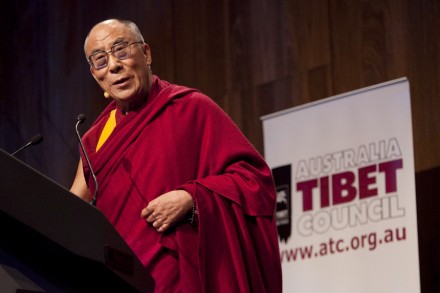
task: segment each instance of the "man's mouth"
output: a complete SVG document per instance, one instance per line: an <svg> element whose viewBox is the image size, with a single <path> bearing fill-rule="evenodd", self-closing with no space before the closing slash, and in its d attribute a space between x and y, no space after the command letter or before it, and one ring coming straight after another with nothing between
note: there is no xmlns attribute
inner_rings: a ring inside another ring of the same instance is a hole
<svg viewBox="0 0 440 293"><path fill-rule="evenodd" d="M127 77L123 78L121 78L116 80L112 85L115 86L122 85L127 81L130 79Z"/></svg>

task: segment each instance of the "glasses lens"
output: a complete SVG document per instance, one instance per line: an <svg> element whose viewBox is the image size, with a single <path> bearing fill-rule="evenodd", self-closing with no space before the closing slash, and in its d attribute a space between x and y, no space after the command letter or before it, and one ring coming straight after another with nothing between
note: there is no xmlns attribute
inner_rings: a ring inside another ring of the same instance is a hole
<svg viewBox="0 0 440 293"><path fill-rule="evenodd" d="M107 66L108 58L108 57L107 53L103 52L92 56L91 59L92 62L94 67L97 69L103 68L103 67Z"/></svg>
<svg viewBox="0 0 440 293"><path fill-rule="evenodd" d="M112 52L116 58L117 57L119 59L124 59L128 57L129 55L129 48L128 43L124 42L119 44L118 44L113 47L112 48Z"/></svg>

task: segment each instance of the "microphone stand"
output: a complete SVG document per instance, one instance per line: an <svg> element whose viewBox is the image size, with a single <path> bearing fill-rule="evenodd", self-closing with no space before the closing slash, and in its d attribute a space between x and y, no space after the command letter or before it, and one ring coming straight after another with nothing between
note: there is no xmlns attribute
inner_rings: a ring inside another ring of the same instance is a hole
<svg viewBox="0 0 440 293"><path fill-rule="evenodd" d="M82 142L81 136L80 135L78 131L78 125L84 122L85 118L86 117L82 114L80 114L77 119L77 122L75 128L76 133L82 150L84 154L84 156L90 169L90 172L93 178L95 184L95 188L93 197L89 204L92 204L94 206L96 205L96 201L98 188L98 184L97 179L91 165L89 158Z"/></svg>

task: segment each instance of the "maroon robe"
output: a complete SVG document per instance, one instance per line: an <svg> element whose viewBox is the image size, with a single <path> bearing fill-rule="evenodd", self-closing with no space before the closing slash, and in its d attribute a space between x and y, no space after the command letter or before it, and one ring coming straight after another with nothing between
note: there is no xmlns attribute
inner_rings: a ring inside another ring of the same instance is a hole
<svg viewBox="0 0 440 293"><path fill-rule="evenodd" d="M100 134L108 118L110 111L116 107L115 101L107 107L84 136L83 140L98 181L97 207L102 211L133 250L155 280L157 292L281 292L281 268L274 212L276 196L270 170L265 162L232 121L212 100L196 90L170 84L155 77L147 101L142 107L123 116L117 108L117 126L98 152L95 151ZM194 197L198 212L198 220L194 225L183 221L163 234L159 233L140 216L141 211L153 199L162 194L175 189L185 189ZM94 190L94 184L84 157L84 173L92 194Z"/></svg>

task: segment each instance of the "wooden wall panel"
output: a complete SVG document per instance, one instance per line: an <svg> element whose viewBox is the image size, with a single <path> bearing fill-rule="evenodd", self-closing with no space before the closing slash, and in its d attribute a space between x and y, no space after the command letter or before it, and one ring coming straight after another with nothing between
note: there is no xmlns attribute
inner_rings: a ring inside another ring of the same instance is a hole
<svg viewBox="0 0 440 293"><path fill-rule="evenodd" d="M409 1L407 18L408 24L408 74L411 84L414 140L416 169L418 171L432 168L440 165L440 116L437 111L440 107L440 1Z"/></svg>
<svg viewBox="0 0 440 293"><path fill-rule="evenodd" d="M175 70L175 82L186 85L190 85L210 94L211 96L216 97L224 95L225 91L225 87L223 82L225 69L225 41L224 37L225 33L224 20L224 7L222 1L201 1L175 1L174 6L173 43L169 45L174 46Z"/></svg>
<svg viewBox="0 0 440 293"><path fill-rule="evenodd" d="M168 0L164 0L160 1L142 1L147 3L147 7L138 11L142 16L136 21L144 37L145 41L149 44L152 55L152 72L166 79L171 80L175 79L175 65L176 67L175 53L174 24L174 9L172 1Z"/></svg>
<svg viewBox="0 0 440 293"><path fill-rule="evenodd" d="M292 22L293 40L296 50L293 57L297 65L291 68L291 72L299 71L300 77L301 94L293 104L297 105L327 97L333 94L332 65L332 59L331 26L329 11L329 3L326 1L313 0L311 1L290 1L290 6Z"/></svg>

